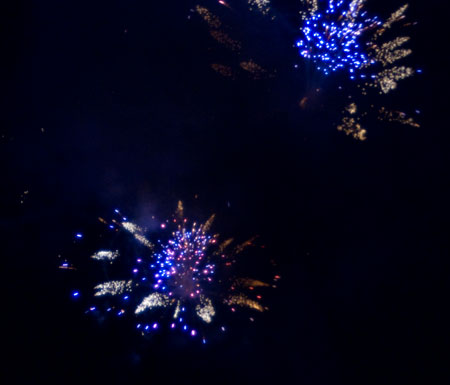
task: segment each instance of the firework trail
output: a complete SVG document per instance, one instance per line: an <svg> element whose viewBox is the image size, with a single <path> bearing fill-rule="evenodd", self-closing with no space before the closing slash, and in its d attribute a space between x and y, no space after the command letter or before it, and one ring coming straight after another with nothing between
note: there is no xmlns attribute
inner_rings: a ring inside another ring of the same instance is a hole
<svg viewBox="0 0 450 385"><path fill-rule="evenodd" d="M117 231L122 231L131 235L131 240L141 246L138 255L126 256L118 250L100 250L93 253L90 258L98 263L112 264L123 258L131 258L128 271L120 272L127 279L116 279L96 284L93 288L93 297L100 299L105 298L106 305L98 304L90 306L88 312L100 312L103 306L106 311L121 317L128 315L136 319L136 327L144 336L161 328L178 330L193 337L199 336L205 344L207 332L215 329L225 331L223 320L217 320L219 312L232 314L240 308L259 313L269 309L261 303L262 297L260 292L256 293L256 288L263 291L273 286L280 276L275 276L271 284L247 277L241 278L235 276L232 269L237 257L254 244L255 237L233 247L233 239L219 240L219 235L210 233L215 218L214 214L204 223L191 223L184 215L183 203L179 201L177 209L171 220L162 223L156 242L151 242L146 235L146 230L125 218L99 221ZM110 305L110 299L115 299L115 305ZM81 295L77 290L73 295L77 297ZM122 215L116 210L117 217Z"/></svg>

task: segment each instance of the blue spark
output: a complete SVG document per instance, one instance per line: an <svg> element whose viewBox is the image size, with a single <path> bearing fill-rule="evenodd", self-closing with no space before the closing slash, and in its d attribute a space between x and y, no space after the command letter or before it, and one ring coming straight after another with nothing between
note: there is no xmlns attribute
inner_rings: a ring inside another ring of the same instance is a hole
<svg viewBox="0 0 450 385"><path fill-rule="evenodd" d="M355 70L359 70L370 63L370 60L359 42L361 36L366 29L379 25L379 20L375 17L371 18L367 17L364 11L361 15L359 5L353 1L348 4L348 1L341 0L335 5L333 0L328 0L328 7L324 13L315 13L309 19L305 20L304 24L301 29L304 35L303 39L298 40L296 44L302 57L311 60L317 65L317 69L321 71L326 75L342 69L346 69L352 74ZM353 74L350 78L354 79Z"/></svg>

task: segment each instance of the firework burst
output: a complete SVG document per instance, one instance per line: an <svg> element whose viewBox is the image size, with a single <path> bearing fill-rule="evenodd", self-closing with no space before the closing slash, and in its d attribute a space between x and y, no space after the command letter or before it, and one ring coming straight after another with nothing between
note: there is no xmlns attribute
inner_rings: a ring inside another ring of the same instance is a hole
<svg viewBox="0 0 450 385"><path fill-rule="evenodd" d="M326 75L341 69L348 69L351 78L355 79L354 72L359 69L365 66L370 65L372 60L360 45L359 41L364 32L373 28L380 24L376 17L372 18L368 17L366 13L362 12L363 0L354 0L349 4L345 4L344 0L337 1L329 0L327 9L322 13L318 11L311 13L310 17L305 19L302 31L305 37L297 42L297 46L300 51L300 55L316 63L317 69L321 71Z"/></svg>
<svg viewBox="0 0 450 385"><path fill-rule="evenodd" d="M233 247L233 239L220 240L218 234L209 233L215 217L213 214L205 223L190 222L184 215L183 204L179 202L178 207L171 220L161 223L158 238L154 243L146 235L146 230L122 217L118 209L115 214L122 219L113 219L109 222L100 217L100 221L116 231L123 231L131 235L131 239L139 245L139 255L127 256L116 250L100 250L93 253L90 258L100 263L112 264L124 257L130 259L127 279L106 281L95 285L93 296L99 300L108 298L108 306L98 304L89 306L88 312L98 312L104 306L106 311L121 317L128 315L136 319L136 327L144 336L162 328L178 330L193 337L199 336L205 344L207 332L212 330L225 331L223 321L217 321L218 314L235 313L239 308L258 313L268 310L261 302L262 296L257 289L275 287L274 282L270 284L250 278L239 278L234 275L233 268L238 256L254 244L255 237ZM275 276L274 281L278 280L280 276ZM250 313L250 320L255 320ZM112 299L115 305L109 304ZM77 291L76 297L81 294Z"/></svg>
<svg viewBox="0 0 450 385"><path fill-rule="evenodd" d="M400 105L388 106L386 94L394 94L402 81L422 71L407 64L412 51L408 46L411 39L405 31L416 23L406 21L407 4L401 7L387 17L374 16L366 7L367 0L301 0L301 35L296 37L293 44L304 64L294 63L295 72L304 71L306 76L305 91L299 98L298 106L303 110L323 107L316 101L335 92L332 109L337 107L342 112L331 122L339 131L359 141L367 140L368 131L381 122L398 124L415 128L421 127L416 120L421 109L408 110ZM217 74L235 81L241 79L263 80L267 84L279 78L286 79L284 71L287 67L283 63L286 53L278 48L282 46L277 37L280 30L284 29L289 17L265 1L248 1L249 9L244 2L239 6L232 4L233 9L208 5L211 9L199 5L193 10L207 26L209 34L218 44L214 49L226 48L228 55L219 54L222 62L213 62L210 66ZM255 12L251 17L247 15L245 20L251 21L252 28L244 28L242 24L243 16L249 13L248 9ZM389 104L397 102L389 95Z"/></svg>
<svg viewBox="0 0 450 385"><path fill-rule="evenodd" d="M396 80L410 76L415 72L412 68L402 67L394 67L388 70L386 68L411 54L412 50L401 48L410 38L405 36L397 37L388 42L380 43L379 39L396 23L404 19L407 5L403 6L395 12L384 22L376 16L369 16L365 8L366 0L327 0L325 9L321 10L317 1L305 12L306 16L300 29L304 36L296 42L301 56L315 63L318 70L327 75L340 70L347 70L351 79L361 78L365 79L371 71L367 69L375 67L370 76L381 90L385 93L396 87L382 87L383 79L395 77Z"/></svg>
<svg viewBox="0 0 450 385"><path fill-rule="evenodd" d="M373 91L379 95L385 95L396 89L399 82L421 71L406 65L396 64L411 54L412 50L404 47L411 39L407 36L396 36L386 41L382 40L395 25L404 20L408 5L402 6L384 21L376 16L370 16L365 9L366 0L323 0L304 0L303 20L301 30L304 36L295 43L302 57L314 63L317 70L327 76L345 70L354 83L349 86L343 82L338 89L347 90L349 102L343 109L342 122L337 126L338 130L359 140L365 140L367 131L363 126L367 119L397 122L415 127L419 126L415 120L405 112L391 111L380 103L376 106L373 102L368 108L362 107L359 101ZM402 27L412 24L403 23Z"/></svg>

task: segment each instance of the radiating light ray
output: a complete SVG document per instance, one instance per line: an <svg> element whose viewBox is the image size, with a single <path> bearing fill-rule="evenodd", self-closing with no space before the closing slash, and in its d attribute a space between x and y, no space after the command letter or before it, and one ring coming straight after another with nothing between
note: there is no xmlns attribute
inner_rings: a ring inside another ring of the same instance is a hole
<svg viewBox="0 0 450 385"><path fill-rule="evenodd" d="M223 77L234 78L234 74L232 69L230 66L221 64L219 63L212 63L211 66L211 68Z"/></svg>
<svg viewBox="0 0 450 385"><path fill-rule="evenodd" d="M207 8L197 5L195 9L196 9L196 11L208 25L210 28L219 29L222 25L222 23L218 17L210 12Z"/></svg>
<svg viewBox="0 0 450 385"><path fill-rule="evenodd" d="M112 261L116 259L119 255L119 250L113 251L99 250L101 251L98 251L91 256L92 259L101 260Z"/></svg>
<svg viewBox="0 0 450 385"><path fill-rule="evenodd" d="M143 235L143 231L140 227L133 223L129 222L122 222L121 225L124 229L130 232L135 238L137 240L143 245L151 249L153 249L154 245Z"/></svg>
<svg viewBox="0 0 450 385"><path fill-rule="evenodd" d="M408 125L415 128L419 128L420 124L415 121L413 117L409 116L405 113L400 111L390 111L385 108L386 107L382 107L379 111L379 120L383 120L391 122L397 122L404 125Z"/></svg>
<svg viewBox="0 0 450 385"><path fill-rule="evenodd" d="M375 31L373 38L375 40L382 36L387 30L391 28L393 24L405 18L405 12L409 6L410 5L406 4L402 6L399 9L392 13L390 17L386 20L380 28Z"/></svg>
<svg viewBox="0 0 450 385"><path fill-rule="evenodd" d="M179 220L182 220L184 217L184 207L182 201L178 201L177 208L175 214Z"/></svg>
<svg viewBox="0 0 450 385"><path fill-rule="evenodd" d="M264 77L266 75L267 71L258 64L251 59L250 60L241 62L240 65L241 68L250 73L251 73L254 79L260 79Z"/></svg>
<svg viewBox="0 0 450 385"><path fill-rule="evenodd" d="M225 46L229 49L233 51L240 51L241 47L241 43L237 40L233 39L229 34L223 31L213 29L215 30L210 30L210 34L216 41Z"/></svg>
<svg viewBox="0 0 450 385"><path fill-rule="evenodd" d="M215 251L215 255L219 255L223 253L228 246L232 244L234 240L233 238L229 238L220 244L217 250Z"/></svg>
<svg viewBox="0 0 450 385"><path fill-rule="evenodd" d="M250 278L238 278L235 282L236 285L248 288L251 287L270 287L270 284L257 280Z"/></svg>
<svg viewBox="0 0 450 385"><path fill-rule="evenodd" d="M376 61L380 63L385 67L391 64L408 56L412 53L412 49L401 49L399 48L410 40L410 37L405 36L403 37L398 37L391 41L384 43L379 47L377 45L373 45L370 49L374 51L373 56Z"/></svg>
<svg viewBox="0 0 450 385"><path fill-rule="evenodd" d="M241 253L247 248L253 245L253 243L257 238L257 236L255 236L251 238L237 246L236 247L234 251L235 256L236 255Z"/></svg>
<svg viewBox="0 0 450 385"><path fill-rule="evenodd" d="M201 226L201 230L204 232L208 232L210 229L215 219L215 214L212 214L209 218L205 223L205 224Z"/></svg>
<svg viewBox="0 0 450 385"><path fill-rule="evenodd" d="M409 67L401 66L387 69L380 72L374 76L374 80L372 83L368 83L368 86L373 87L379 88L382 93L387 93L397 88L398 82L409 77L413 76L414 72L413 68Z"/></svg>
<svg viewBox="0 0 450 385"><path fill-rule="evenodd" d="M236 305L244 307L247 307L261 312L265 311L263 307L259 302L252 300L245 295L243 294L239 294L237 295L233 295L229 297L225 302L229 305Z"/></svg>
<svg viewBox="0 0 450 385"><path fill-rule="evenodd" d="M140 304L139 304L135 310L135 314L138 314L156 307L167 307L170 303L169 297L163 294L155 292L144 298Z"/></svg>
<svg viewBox="0 0 450 385"><path fill-rule="evenodd" d="M93 296L97 296L112 295L113 296L122 294L127 291L131 291L133 286L133 281L131 280L126 281L111 281L105 282L94 287L97 292Z"/></svg>
<svg viewBox="0 0 450 385"><path fill-rule="evenodd" d="M180 307L181 302L178 300L176 304L176 306L173 316L174 319L177 319L181 309L181 305Z"/></svg>
<svg viewBox="0 0 450 385"><path fill-rule="evenodd" d="M215 314L215 309L212 302L209 298L202 296L200 296L200 303L196 305L196 312L199 318L201 318L204 322L209 323L211 323L213 318Z"/></svg>

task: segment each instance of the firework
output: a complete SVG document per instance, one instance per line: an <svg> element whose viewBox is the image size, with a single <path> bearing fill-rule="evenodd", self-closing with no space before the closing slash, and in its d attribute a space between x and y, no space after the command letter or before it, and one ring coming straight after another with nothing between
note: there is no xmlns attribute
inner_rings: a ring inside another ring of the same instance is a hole
<svg viewBox="0 0 450 385"><path fill-rule="evenodd" d="M412 68L401 66L381 71L376 75L374 75L372 83L367 83L367 86L379 88L382 93L387 93L397 88L398 82L400 80L405 79L413 75L414 72Z"/></svg>
<svg viewBox="0 0 450 385"><path fill-rule="evenodd" d="M90 256L98 263L115 263L125 258L129 259L128 268L121 272L122 277L128 273L128 279L110 280L95 285L93 295L96 298L117 298L117 304L111 307L109 299L107 311L118 308L119 310L111 313L122 317L126 314L136 318L137 327L144 336L158 328L179 329L193 337L203 333L202 342L206 341L206 328L214 328L218 313L236 312L236 307L245 308L250 312L262 312L268 309L261 304L261 294L255 292L255 288L263 290L274 285L252 278L235 277L233 266L236 262L236 257L249 247L254 245L255 237L234 246L232 238L219 242L219 234L209 233L215 218L215 214L203 223L190 222L184 215L183 203L179 202L177 209L171 220L162 223L155 242L150 241L146 230L125 218L111 220L115 230L121 229L140 245L139 256L125 255L117 250L98 250ZM101 304L94 306L90 305L88 312L93 309L97 312L102 308ZM105 219L100 218L101 223L111 226ZM116 214L121 215L117 209Z"/></svg>
<svg viewBox="0 0 450 385"><path fill-rule="evenodd" d="M208 33L219 45L230 52L229 62L240 63L234 69L228 64L215 62L209 66L218 74L222 76L233 80L237 79L240 74L255 80L263 79L274 76L271 72L258 63L248 55L249 46L244 42L249 38L239 33L239 30L234 28L227 23L224 23L220 18L207 8L197 5L194 10L206 24L208 27ZM254 11L263 16L263 19L268 19L273 20L274 16L268 17L271 12L270 3L268 0L248 0L247 7L236 4L236 9L233 9L233 16L237 14L244 14L249 11ZM227 8L231 9L227 3L223 2L218 2ZM228 13L228 19L231 17Z"/></svg>
<svg viewBox="0 0 450 385"><path fill-rule="evenodd" d="M304 6L304 10L299 12L301 15L303 20L305 20L309 18L315 14L318 10L318 1L320 0L301 0L301 2Z"/></svg>
<svg viewBox="0 0 450 385"><path fill-rule="evenodd" d="M26 189L20 196L20 204L24 204L25 200L29 193L28 189L27 191Z"/></svg>
<svg viewBox="0 0 450 385"><path fill-rule="evenodd" d="M233 71L231 67L229 66L218 63L213 63L212 65L211 63L211 68L222 76L224 77L233 78Z"/></svg>
<svg viewBox="0 0 450 385"><path fill-rule="evenodd" d="M337 126L338 130L358 140L366 140L367 131L363 126L363 120L376 118L380 120L408 124L415 127L420 126L411 118L403 118L394 111L390 111L385 106L377 107L374 102L367 106L360 106L368 103L360 103L361 97L367 96L374 89L380 96L389 93L397 88L399 82L414 75L417 71L407 65L397 65L397 63L411 55L412 50L404 46L411 40L409 36L398 36L386 41L380 41L394 25L404 19L408 5L402 6L385 21L375 16L370 16L365 9L366 0L353 0L349 1L341 0L304 0L303 20L301 29L303 36L296 44L302 57L314 63L317 70L327 76L345 70L354 84L349 87L343 82L339 89L349 89L349 99L358 100L359 109L355 102L351 102L343 110L342 120Z"/></svg>
<svg viewBox="0 0 450 385"><path fill-rule="evenodd" d="M249 10L252 11L255 9L265 16L269 14L271 10L270 5L270 1L268 0L248 0Z"/></svg>
<svg viewBox="0 0 450 385"><path fill-rule="evenodd" d="M138 226L133 223L124 221L125 222L121 222L121 226L126 230L132 234L134 235L135 239L141 243L143 245L151 249L155 246L143 235L143 230Z"/></svg>
<svg viewBox="0 0 450 385"><path fill-rule="evenodd" d="M92 259L101 260L107 260L112 262L115 259L119 256L119 252L117 250L115 251L109 251L101 250L99 251L98 251L91 256Z"/></svg>
<svg viewBox="0 0 450 385"><path fill-rule="evenodd" d="M238 41L232 38L226 33L220 30L215 30L215 29L210 31L210 34L216 41L225 46L229 49L233 51L239 51L241 48L241 43Z"/></svg>
<svg viewBox="0 0 450 385"><path fill-rule="evenodd" d="M95 296L101 296L109 294L110 295L118 295L123 293L126 291L132 291L133 281L129 280L130 281L109 281L98 285L93 288L98 291L96 291Z"/></svg>
<svg viewBox="0 0 450 385"><path fill-rule="evenodd" d="M379 115L378 119L381 120L385 120L391 122L396 122L400 123L404 125L408 125L412 127L419 128L420 124L415 121L412 117L407 115L406 113L399 111L390 111L385 108L386 107L381 107L379 111ZM419 114L419 111L415 112Z"/></svg>
<svg viewBox="0 0 450 385"><path fill-rule="evenodd" d="M146 297L145 297L136 309L134 314L138 314L143 312L148 309L151 309L157 307L165 307L169 305L170 304L169 297L166 295L158 293L153 293Z"/></svg>
<svg viewBox="0 0 450 385"><path fill-rule="evenodd" d="M266 74L267 71L258 64L254 62L254 61L250 59L249 61L244 61L240 63L240 67L244 70L252 74L253 79L259 79L263 78Z"/></svg>
<svg viewBox="0 0 450 385"><path fill-rule="evenodd" d="M198 5L195 9L196 11L208 25L211 28L218 29L221 27L222 23L218 17L213 14L206 8L202 7Z"/></svg>
<svg viewBox="0 0 450 385"><path fill-rule="evenodd" d="M346 107L346 111L351 116L344 116L341 122L337 127L338 131L341 131L348 135L352 136L355 139L362 141L366 140L366 136L367 132L361 125L360 121L362 117L357 115L357 107L354 102Z"/></svg>
<svg viewBox="0 0 450 385"><path fill-rule="evenodd" d="M332 72L342 69L347 69L354 80L354 71L368 65L372 60L360 45L360 37L367 30L373 28L378 24L382 24L375 18L367 17L366 13L362 11L364 0L352 0L348 6L343 0L337 1L329 0L328 7L324 13L318 12L312 13L310 17L305 20L301 29L305 37L296 42L301 56L316 63L317 69L327 75Z"/></svg>

